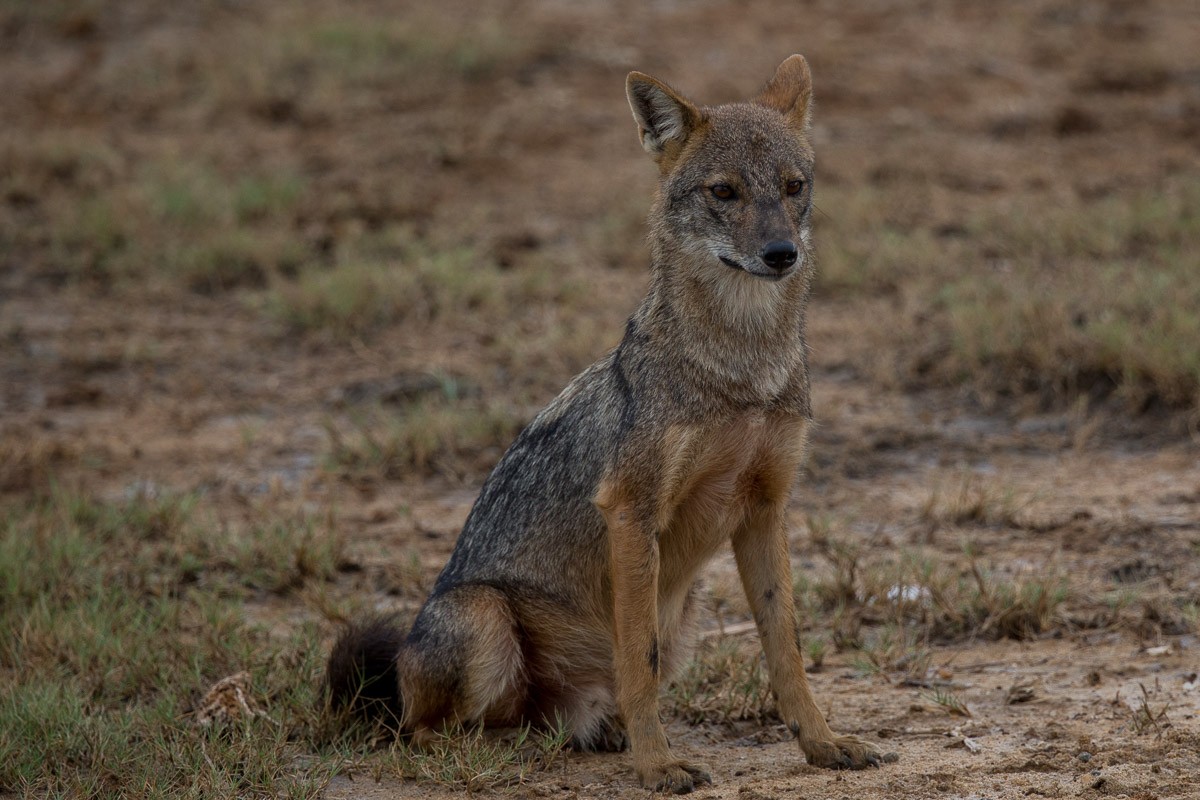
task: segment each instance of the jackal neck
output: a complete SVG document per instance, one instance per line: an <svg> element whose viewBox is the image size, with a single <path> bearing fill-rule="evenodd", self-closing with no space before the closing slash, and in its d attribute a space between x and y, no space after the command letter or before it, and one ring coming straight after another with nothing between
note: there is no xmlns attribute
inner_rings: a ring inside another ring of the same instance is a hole
<svg viewBox="0 0 1200 800"><path fill-rule="evenodd" d="M685 372L687 380L699 389L744 406L783 406L808 416L809 387L804 327L812 253L806 253L803 269L775 284L718 263L700 263L702 256L688 262L677 258L661 260L662 251L652 245L652 275L650 289L633 319L650 344L671 356Z"/></svg>

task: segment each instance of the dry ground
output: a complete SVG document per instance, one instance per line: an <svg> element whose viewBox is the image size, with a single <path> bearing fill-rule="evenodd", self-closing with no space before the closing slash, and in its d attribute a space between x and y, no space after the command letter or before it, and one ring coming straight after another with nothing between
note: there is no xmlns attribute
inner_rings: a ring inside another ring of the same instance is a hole
<svg viewBox="0 0 1200 800"><path fill-rule="evenodd" d="M4 521L0 646L0 793L314 795L456 797L463 788L519 795L642 796L623 756L541 755L490 777L432 770L361 739L334 742L312 711L320 655L342 618L376 607L412 614L445 559L485 472L522 424L576 372L613 344L646 285L642 224L655 172L639 148L622 92L625 72L640 68L709 103L748 96L790 52L804 52L816 75L820 275L810 330L818 431L793 509L793 549L818 694L835 728L882 741L901 761L864 774L810 770L773 719L729 561L707 574L714 633L690 685L666 693L672 741L711 768L717 785L697 796L759 798L1200 797L1200 262L1200 12L1191 2L1023 3L570 3L542 0L495 3L58 2L0 3L0 506ZM253 746L194 730L191 721L209 684L248 669ZM128 626L108 625L114 607L131 609Z"/></svg>

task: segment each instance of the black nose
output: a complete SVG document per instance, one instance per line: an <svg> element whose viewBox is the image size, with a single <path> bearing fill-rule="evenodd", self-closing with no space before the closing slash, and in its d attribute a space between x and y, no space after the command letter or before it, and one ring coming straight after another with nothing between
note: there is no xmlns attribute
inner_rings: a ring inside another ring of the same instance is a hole
<svg viewBox="0 0 1200 800"><path fill-rule="evenodd" d="M796 263L798 256L798 250L795 244L789 240L778 240L767 243L762 249L760 255L762 259L768 266L778 270L786 269Z"/></svg>

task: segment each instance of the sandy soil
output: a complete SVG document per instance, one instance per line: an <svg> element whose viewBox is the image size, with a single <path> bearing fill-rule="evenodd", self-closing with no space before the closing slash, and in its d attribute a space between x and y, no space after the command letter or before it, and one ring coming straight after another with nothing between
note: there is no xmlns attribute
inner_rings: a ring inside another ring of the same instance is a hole
<svg viewBox="0 0 1200 800"><path fill-rule="evenodd" d="M715 785L696 790L698 798L964 798L1083 797L1190 798L1196 796L1195 777L1200 766L1194 718L1200 707L1195 689L1183 689L1194 655L1150 656L1110 635L1091 639L966 647L938 655L953 664L953 684L967 703L973 717L948 717L927 699L927 691L863 683L852 671L833 665L813 677L816 691L829 705L834 725L878 740L902 759L881 769L851 773L832 773L805 765L783 726L764 729L669 726L668 733L677 752L711 767ZM556 773L541 775L516 792L522 796L643 797L630 769L613 756L573 754ZM448 797L461 795L437 786L379 782L363 774L333 781L328 797ZM1139 696L1144 685L1158 702L1172 698L1173 718L1192 719L1157 736L1131 737L1125 729L1132 699ZM1019 704L1007 704L1006 697L1014 682L1033 681L1033 699Z"/></svg>

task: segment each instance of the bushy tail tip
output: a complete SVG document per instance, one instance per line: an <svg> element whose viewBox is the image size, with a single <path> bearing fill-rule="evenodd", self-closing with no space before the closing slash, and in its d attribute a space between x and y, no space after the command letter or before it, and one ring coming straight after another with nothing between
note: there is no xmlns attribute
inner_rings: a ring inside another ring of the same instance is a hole
<svg viewBox="0 0 1200 800"><path fill-rule="evenodd" d="M397 660L406 636L394 615L377 615L351 625L341 633L332 648L328 662L325 681L331 707L335 710L348 710L358 717L378 719L397 729L403 716L403 706L399 691Z"/></svg>

